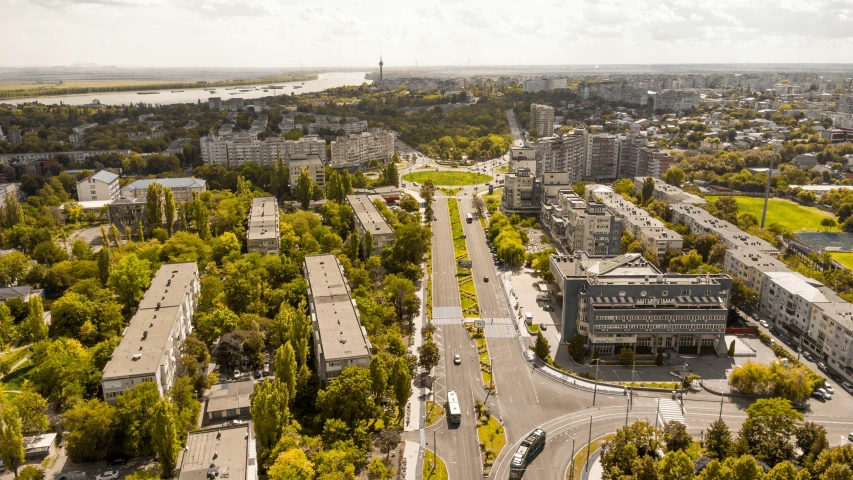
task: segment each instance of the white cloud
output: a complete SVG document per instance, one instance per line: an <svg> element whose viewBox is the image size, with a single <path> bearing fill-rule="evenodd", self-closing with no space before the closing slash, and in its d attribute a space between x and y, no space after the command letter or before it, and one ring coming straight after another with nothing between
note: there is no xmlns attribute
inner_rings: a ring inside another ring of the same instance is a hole
<svg viewBox="0 0 853 480"><path fill-rule="evenodd" d="M251 66L373 66L381 53L387 65L436 65L489 64L779 62L838 62L837 53L853 48L853 10L848 0L716 0L712 2L693 0L531 0L524 2L505 0L328 0L321 2L310 0L0 0L0 43L19 47L0 50L0 65L44 65L91 63L122 65Z"/></svg>

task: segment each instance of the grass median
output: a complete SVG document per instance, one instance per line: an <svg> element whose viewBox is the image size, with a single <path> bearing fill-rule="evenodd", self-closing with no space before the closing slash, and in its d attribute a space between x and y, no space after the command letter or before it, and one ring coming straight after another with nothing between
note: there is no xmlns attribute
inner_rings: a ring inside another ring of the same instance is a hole
<svg viewBox="0 0 853 480"><path fill-rule="evenodd" d="M471 269L457 266L457 277L460 299L460 304L463 312L463 316L467 318L479 318L480 314L476 289ZM448 201L448 206L450 214L451 229L454 247L454 255L457 262L470 260L468 253L466 240L460 212L457 199L451 197Z"/></svg>
<svg viewBox="0 0 853 480"><path fill-rule="evenodd" d="M465 325L466 329L475 341L477 346L480 369L484 387L494 393L495 388L493 382L491 360L489 355L487 342L483 330L475 327L470 323Z"/></svg>
<svg viewBox="0 0 853 480"><path fill-rule="evenodd" d="M483 408L482 412L479 416L477 429L479 442L483 457L483 475L488 476L495 460L506 444L506 437L503 426L497 419L487 413L487 409Z"/></svg>
<svg viewBox="0 0 853 480"><path fill-rule="evenodd" d="M437 456L430 450L425 450L422 472L422 476L423 480L448 480L449 476L445 464L441 458Z"/></svg>
<svg viewBox="0 0 853 480"><path fill-rule="evenodd" d="M433 425L441 419L445 414L444 408L440 405L429 399L426 403L426 422L425 426L429 427Z"/></svg>

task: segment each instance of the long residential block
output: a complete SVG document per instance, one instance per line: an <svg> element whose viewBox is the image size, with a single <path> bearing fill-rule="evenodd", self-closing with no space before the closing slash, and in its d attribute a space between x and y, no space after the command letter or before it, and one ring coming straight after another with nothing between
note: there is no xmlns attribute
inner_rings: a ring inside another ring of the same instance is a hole
<svg viewBox="0 0 853 480"><path fill-rule="evenodd" d="M618 354L622 347L629 347L640 353L653 354L660 348L672 348L681 353L697 354L706 349L708 354L724 350L724 338L732 280L726 275L663 274L639 254L633 253L607 259L592 259L585 255L551 256L550 269L563 298L562 340L567 343L576 333L585 337L587 347L604 355Z"/></svg>
<svg viewBox="0 0 853 480"><path fill-rule="evenodd" d="M138 310L123 333L121 340L105 367L101 381L105 402L113 403L127 390L146 382L155 382L162 397L174 384L178 364L181 354L181 344L192 330L191 319L195 311L200 290L199 272L195 262L165 264L160 267L139 304Z"/></svg>
<svg viewBox="0 0 853 480"><path fill-rule="evenodd" d="M255 253L279 255L280 251L280 243L279 239L280 229L279 211L277 202L275 197L257 197L253 199L249 217L247 235L247 251L250 253Z"/></svg>
<svg viewBox="0 0 853 480"><path fill-rule="evenodd" d="M673 223L683 224L688 227L693 234L717 234L722 242L728 249L746 249L760 252L773 257L779 257L779 250L770 243L758 237L749 234L727 221L717 218L705 209L690 204L670 204L670 210Z"/></svg>
<svg viewBox="0 0 853 480"><path fill-rule="evenodd" d="M394 241L394 232L392 228L378 210L373 202L374 199L381 199L381 196L365 195L347 195L347 201L353 211L354 222L357 230L362 237L369 232L372 238L372 253L380 253L384 248L392 245Z"/></svg>
<svg viewBox="0 0 853 480"><path fill-rule="evenodd" d="M359 313L345 278L342 266L333 254L306 256L304 262L304 273L308 283L308 294L314 341L317 374L322 382L327 383L339 376L344 368L356 366L369 367L372 348L367 336L367 332L361 324Z"/></svg>

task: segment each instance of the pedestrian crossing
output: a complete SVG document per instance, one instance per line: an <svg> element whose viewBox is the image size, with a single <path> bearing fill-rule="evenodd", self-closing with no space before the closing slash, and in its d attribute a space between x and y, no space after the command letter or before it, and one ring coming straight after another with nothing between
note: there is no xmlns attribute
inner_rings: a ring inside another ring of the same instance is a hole
<svg viewBox="0 0 853 480"><path fill-rule="evenodd" d="M461 317L449 318L432 318L432 323L436 325L459 325L463 324L465 319Z"/></svg>
<svg viewBox="0 0 853 480"><path fill-rule="evenodd" d="M488 338L511 338L517 336L513 325L509 324L498 324L494 325L486 324L484 330L485 336Z"/></svg>
<svg viewBox="0 0 853 480"><path fill-rule="evenodd" d="M673 400L669 398L658 398L658 412L664 424L665 424L671 421L675 421L683 424L687 427L687 423L684 415L686 410L682 411L682 404L677 400Z"/></svg>
<svg viewBox="0 0 853 480"><path fill-rule="evenodd" d="M457 318L461 319L463 315L461 307L457 306L447 307L441 307L433 306L433 319L453 319Z"/></svg>

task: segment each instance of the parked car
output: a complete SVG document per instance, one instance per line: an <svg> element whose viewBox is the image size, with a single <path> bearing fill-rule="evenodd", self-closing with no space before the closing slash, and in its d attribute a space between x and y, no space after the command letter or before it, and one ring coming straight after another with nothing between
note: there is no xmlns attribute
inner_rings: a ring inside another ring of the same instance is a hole
<svg viewBox="0 0 853 480"><path fill-rule="evenodd" d="M812 396L813 397L817 399L822 401L826 401L827 399L826 397L820 389L813 391Z"/></svg>
<svg viewBox="0 0 853 480"><path fill-rule="evenodd" d="M543 306L543 310L549 312L550 312L554 311L554 307L552 305L548 304L547 304Z"/></svg>
<svg viewBox="0 0 853 480"><path fill-rule="evenodd" d="M489 278L486 276L484 276L483 279L484 282L487 283L489 282Z"/></svg>
<svg viewBox="0 0 853 480"><path fill-rule="evenodd" d="M759 324L764 327L767 328L769 328L770 327L768 322L765 320L761 319L760 321L759 319Z"/></svg>
<svg viewBox="0 0 853 480"><path fill-rule="evenodd" d="M812 355L808 352L803 352L803 354L802 354L805 359L809 361L813 361L813 359Z"/></svg>
<svg viewBox="0 0 853 480"><path fill-rule="evenodd" d="M225 423L227 424L225 425L242 425L244 422L242 420L236 419Z"/></svg>
<svg viewBox="0 0 853 480"><path fill-rule="evenodd" d="M96 477L96 480L107 480L118 479L119 475L117 471L107 471L102 474Z"/></svg>
<svg viewBox="0 0 853 480"><path fill-rule="evenodd" d="M126 464L127 460L123 458L118 458L114 459L108 463L108 466L121 466Z"/></svg>
<svg viewBox="0 0 853 480"><path fill-rule="evenodd" d="M817 365L818 369L823 370L821 371L826 371L827 369L827 365L822 362L818 362Z"/></svg>
<svg viewBox="0 0 853 480"><path fill-rule="evenodd" d="M835 393L833 388L829 383L825 383L823 389L825 389L828 393L833 394Z"/></svg>
<svg viewBox="0 0 853 480"><path fill-rule="evenodd" d="M454 364L456 365L460 365L461 363L461 357L459 354L455 354L457 355L454 355Z"/></svg>
<svg viewBox="0 0 853 480"><path fill-rule="evenodd" d="M547 325L545 324L540 324L540 329L544 331L548 330L547 329Z"/></svg>
<svg viewBox="0 0 853 480"><path fill-rule="evenodd" d="M853 432L849 433L847 438L849 443L850 442L853 443Z"/></svg>
<svg viewBox="0 0 853 480"><path fill-rule="evenodd" d="M851 393L853 393L853 384L851 384L848 382L845 381L841 383L841 387L845 390Z"/></svg>
<svg viewBox="0 0 853 480"><path fill-rule="evenodd" d="M823 388L818 388L817 391L823 394L824 398L827 400L831 400L832 396L831 395L827 390Z"/></svg>

